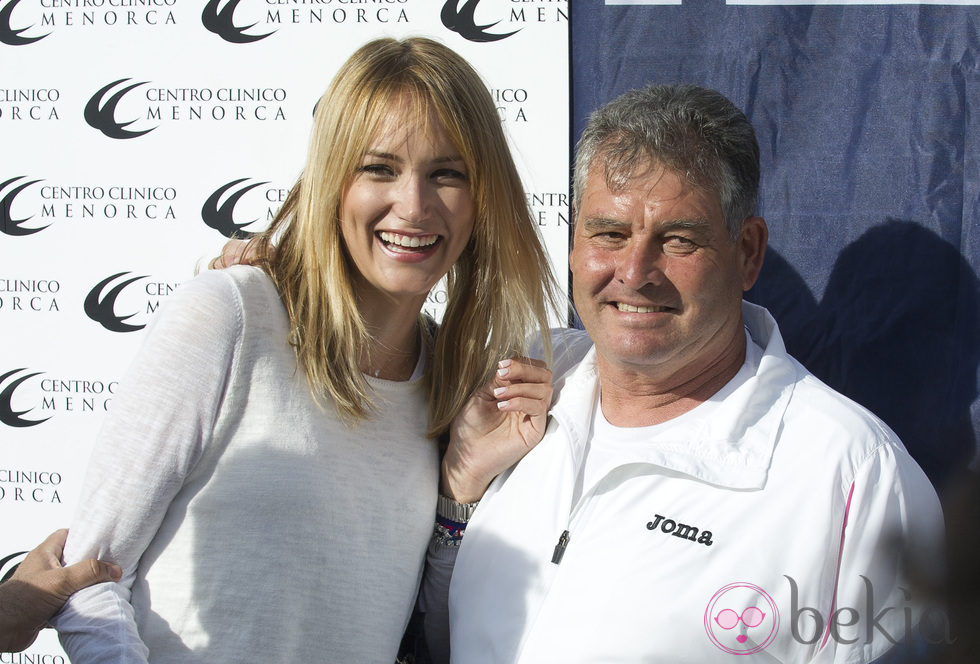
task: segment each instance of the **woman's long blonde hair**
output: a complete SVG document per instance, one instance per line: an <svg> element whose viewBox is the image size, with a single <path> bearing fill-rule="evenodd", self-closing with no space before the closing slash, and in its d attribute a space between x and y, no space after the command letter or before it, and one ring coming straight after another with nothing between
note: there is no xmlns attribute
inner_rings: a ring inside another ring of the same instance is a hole
<svg viewBox="0 0 980 664"><path fill-rule="evenodd" d="M368 416L374 408L373 393L357 362L374 345L355 301L353 267L341 236L339 214L341 201L367 148L393 107L408 99L413 118L424 127L430 113L437 117L465 162L476 212L472 238L447 277L447 305L425 373L429 407L429 436L436 436L446 430L473 390L488 379L500 359L525 352L531 334L542 333L549 354L548 313L557 303L554 281L490 94L477 73L463 58L442 44L422 37L401 40L379 39L362 46L344 64L317 105L306 167L268 230L254 239L261 255L274 255L264 266L276 284L287 311L292 328L290 339L316 399L329 395L342 418L352 423Z"/></svg>

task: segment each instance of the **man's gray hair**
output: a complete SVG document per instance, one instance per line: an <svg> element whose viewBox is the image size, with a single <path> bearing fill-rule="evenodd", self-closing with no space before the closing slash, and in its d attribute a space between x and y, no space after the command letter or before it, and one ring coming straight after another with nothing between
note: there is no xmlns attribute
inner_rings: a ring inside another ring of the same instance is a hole
<svg viewBox="0 0 980 664"><path fill-rule="evenodd" d="M744 219L754 214L760 173L759 150L754 131L746 116L728 99L716 91L692 85L652 85L626 92L593 113L577 145L574 179L574 206L579 209L589 171L597 157L601 160L607 185L614 191L627 185L631 178L644 176L651 165L661 165L675 172L697 188L718 192L728 231L733 240L738 239Z"/></svg>

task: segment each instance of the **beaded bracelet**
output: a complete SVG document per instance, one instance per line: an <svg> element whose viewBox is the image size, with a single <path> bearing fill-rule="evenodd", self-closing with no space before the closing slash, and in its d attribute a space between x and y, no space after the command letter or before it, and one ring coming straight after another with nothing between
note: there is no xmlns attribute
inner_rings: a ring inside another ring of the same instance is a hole
<svg viewBox="0 0 980 664"><path fill-rule="evenodd" d="M459 523L437 515L434 528L433 537L434 541L439 544L445 546L458 547L460 544L466 529L466 523Z"/></svg>

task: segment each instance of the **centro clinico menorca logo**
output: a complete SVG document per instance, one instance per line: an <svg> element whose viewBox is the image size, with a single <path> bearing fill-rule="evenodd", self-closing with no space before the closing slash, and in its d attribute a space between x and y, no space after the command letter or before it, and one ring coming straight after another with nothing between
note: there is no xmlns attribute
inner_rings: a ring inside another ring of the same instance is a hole
<svg viewBox="0 0 980 664"><path fill-rule="evenodd" d="M538 227L561 227L566 228L570 226L570 204L568 192L526 192L526 198Z"/></svg>
<svg viewBox="0 0 980 664"><path fill-rule="evenodd" d="M47 228L50 224L32 228L23 225L32 219L34 215L18 219L14 217L12 210L15 198L26 188L43 180L28 180L15 185L20 180L27 180L26 176L17 176L0 183L0 194L4 194L0 202L0 233L11 236L26 236L31 235Z"/></svg>
<svg viewBox="0 0 980 664"><path fill-rule="evenodd" d="M141 31L162 26L174 26L177 22L173 10L178 0L31 0L19 7L17 18L13 17L14 10L22 0L0 0L0 43L12 46L22 46L34 43L52 34L56 29L83 30L90 27ZM34 5L35 22L30 22L22 16L30 4ZM44 34L24 35L25 31L46 31Z"/></svg>
<svg viewBox="0 0 980 664"><path fill-rule="evenodd" d="M106 85L96 92L85 106L84 116L87 123L108 137L116 139L129 139L142 136L158 128L161 123L243 122L286 121L285 104L288 94L285 88L277 87L201 87L183 84L154 84L148 81L129 83L130 78L122 78ZM140 120L158 123L146 129L134 130L126 128ZM126 95L129 111L121 112L118 107ZM120 120L116 116L137 113L136 119Z"/></svg>
<svg viewBox="0 0 980 664"><path fill-rule="evenodd" d="M21 34L35 26L31 25L20 28L14 28L11 21L13 10L21 0L9 0L0 10L0 43L6 44L12 46L21 46L31 44L43 39L51 34L50 32L37 36L24 36Z"/></svg>
<svg viewBox="0 0 980 664"><path fill-rule="evenodd" d="M480 0L465 0L463 5L459 8L459 0L446 0L440 15L440 19L446 28L457 33L462 37L473 42L490 42L502 40L515 34L521 30L504 33L492 33L487 31L498 24L500 20L484 25L476 25L475 13Z"/></svg>
<svg viewBox="0 0 980 664"><path fill-rule="evenodd" d="M162 299L171 295L179 286L180 282L169 282L151 279L149 275L130 276L132 272L124 271L113 274L98 282L89 292L84 301L83 308L87 317L98 323L108 331L122 333L139 331L145 327L147 318L159 308ZM145 279L150 279L141 286L134 288L132 284ZM117 313L118 308L132 313ZM139 321L130 321L140 315Z"/></svg>
<svg viewBox="0 0 980 664"><path fill-rule="evenodd" d="M29 371L23 367L6 372L0 375L0 410L0 422L10 427L21 428L36 426L48 420L50 416L43 419L30 419L23 417L31 412L34 408L28 408L24 410L15 410L13 405L14 393L23 383L34 377L41 375L44 372L33 372L18 376L22 372Z"/></svg>
<svg viewBox="0 0 980 664"><path fill-rule="evenodd" d="M60 90L56 88L44 87L29 87L25 88L0 88L0 121L47 121L60 120L58 105L60 101Z"/></svg>
<svg viewBox="0 0 980 664"><path fill-rule="evenodd" d="M24 313L29 315L39 313L61 312L58 302L61 288L60 281L53 279L10 276L0 278L0 313Z"/></svg>
<svg viewBox="0 0 980 664"><path fill-rule="evenodd" d="M56 471L0 468L0 502L17 503L36 503L59 504L63 503L59 494L62 477L61 473ZM0 557L0 584L11 577L28 552L17 552ZM15 662L58 662L62 660L45 656L23 660L19 659L8 659L0 654L0 663Z"/></svg>
<svg viewBox="0 0 980 664"><path fill-rule="evenodd" d="M108 84L95 93L85 106L84 113L84 118L87 124L103 133L107 137L117 139L130 139L145 135L157 127L139 131L131 131L125 128L137 121L135 120L120 122L115 118L116 108L124 95L137 88L148 83L146 81L125 86L118 90L106 100L105 96L115 87L133 79L123 78Z"/></svg>
<svg viewBox="0 0 980 664"><path fill-rule="evenodd" d="M243 229L259 220L255 219L242 223L235 223L234 218L235 208L243 196L250 191L268 183L263 181L241 186L249 178L241 178L229 182L216 189L207 199L201 208L201 217L205 224L229 238L248 239L257 233ZM281 189L267 190L265 198L269 202L282 202L283 198ZM272 208L267 208L267 219L274 213Z"/></svg>
<svg viewBox="0 0 980 664"><path fill-rule="evenodd" d="M302 25L317 29L332 25L362 25L380 27L390 24L411 22L406 6L410 0L208 0L200 18L204 27L225 41L235 44L245 44L257 42L271 36L285 26ZM236 25L234 13L240 9L238 20L247 25ZM433 0L416 0L428 5ZM242 13L249 17L243 20Z"/></svg>
<svg viewBox="0 0 980 664"><path fill-rule="evenodd" d="M144 224L151 223L169 224L177 220L179 208L177 204L178 189L165 183L121 183L89 181L78 184L67 182L54 182L19 175L0 182L0 233L17 237L28 236L43 230L52 224L87 222L115 224L120 223ZM26 192L27 188L39 183L45 183Z"/></svg>
<svg viewBox="0 0 980 664"><path fill-rule="evenodd" d="M276 30L264 34L254 35L246 34L246 31L254 27L258 23L253 23L241 27L234 25L233 14L241 0L227 0L226 4L219 10L220 0L209 0L202 13L202 22L205 28L230 43L239 44L252 43L266 38L274 34Z"/></svg>
<svg viewBox="0 0 980 664"><path fill-rule="evenodd" d="M89 318L100 324L109 331L122 333L138 331L144 328L145 324L134 325L126 322L138 314L133 313L120 316L115 311L116 300L126 287L148 276L144 275L124 279L105 292L106 287L114 281L132 273L128 272L120 272L103 279L89 292L84 301L84 311Z"/></svg>
<svg viewBox="0 0 980 664"><path fill-rule="evenodd" d="M15 428L33 427L48 421L58 414L98 414L107 412L118 389L118 381L92 378L45 377L32 381L36 377L42 376L47 372L35 371L22 367L0 374L0 423ZM28 417L36 408L48 417ZM0 468L0 483L4 477L4 469ZM24 408L29 403L32 407Z"/></svg>

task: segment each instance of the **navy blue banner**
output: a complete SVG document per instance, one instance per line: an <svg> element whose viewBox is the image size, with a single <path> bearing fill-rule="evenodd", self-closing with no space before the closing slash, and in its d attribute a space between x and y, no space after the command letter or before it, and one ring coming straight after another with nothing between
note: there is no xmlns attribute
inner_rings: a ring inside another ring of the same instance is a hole
<svg viewBox="0 0 980 664"><path fill-rule="evenodd" d="M756 129L763 159L759 212L769 223L770 243L762 276L747 298L768 307L779 323L791 352L824 381L873 410L894 429L937 486L969 465L975 454L980 417L977 387L980 358L980 172L980 78L977 74L980 7L900 5L727 5L718 0L684 1L680 5L606 6L599 0L576 0L572 5L573 134L577 137L589 112L627 89L649 83L691 82L720 90L746 112Z"/></svg>

